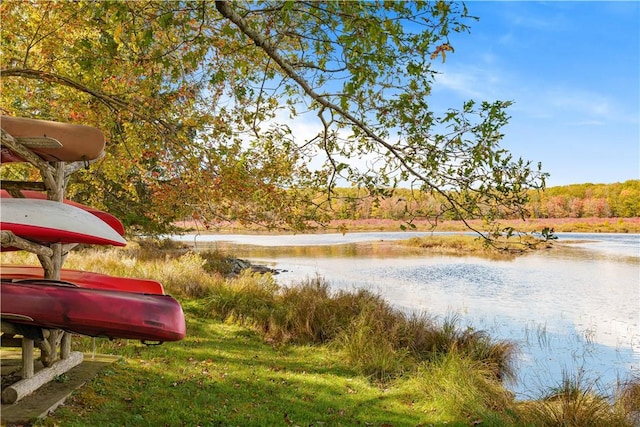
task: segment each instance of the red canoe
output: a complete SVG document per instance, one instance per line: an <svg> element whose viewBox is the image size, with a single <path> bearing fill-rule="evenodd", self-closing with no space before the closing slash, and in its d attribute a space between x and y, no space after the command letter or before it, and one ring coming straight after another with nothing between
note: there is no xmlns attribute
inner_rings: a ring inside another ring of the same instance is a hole
<svg viewBox="0 0 640 427"><path fill-rule="evenodd" d="M80 208L88 212L101 219L123 237L125 232L122 222L116 217L106 212L66 199L64 199L63 203ZM21 190L21 192L26 199L33 199L46 200L48 196L44 193L30 190ZM12 196L5 190L0 190L0 198L11 198Z"/></svg>
<svg viewBox="0 0 640 427"><path fill-rule="evenodd" d="M82 288L90 288L128 292L153 294L162 295L165 293L162 283L153 280L121 277L107 275L99 273L68 269L61 269L60 281L64 281L71 282ZM44 270L38 266L14 265L2 265L0 268L0 277L3 279L42 279L44 276Z"/></svg>
<svg viewBox="0 0 640 427"><path fill-rule="evenodd" d="M186 331L184 315L180 304L169 295L153 295L77 287L72 284L42 279L35 279L22 282L14 282L2 280L0 290L2 297L0 301L0 315L4 321L51 329L60 329L88 336L129 339L154 342L178 341L184 338Z"/></svg>
<svg viewBox="0 0 640 427"><path fill-rule="evenodd" d="M29 148L46 161L63 161L68 162L96 160L104 150L105 144L104 134L99 129L82 125L15 117L0 114L0 127L14 138L52 138L59 143L48 146L34 146ZM0 153L0 162L22 162L24 159L2 146Z"/></svg>

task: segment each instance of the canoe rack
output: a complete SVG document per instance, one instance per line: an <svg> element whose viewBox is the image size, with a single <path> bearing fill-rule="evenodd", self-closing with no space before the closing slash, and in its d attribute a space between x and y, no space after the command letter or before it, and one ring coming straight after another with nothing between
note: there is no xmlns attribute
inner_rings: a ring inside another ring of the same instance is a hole
<svg viewBox="0 0 640 427"><path fill-rule="evenodd" d="M2 403L13 403L83 362L82 352L71 352L71 334L60 330L43 329L38 327L26 327L2 320L0 324L2 333L2 346L22 347L22 367L20 380L2 390ZM42 182L2 181L2 188L6 190L14 197L22 197L19 190L33 190L46 191L48 200L62 202L69 178L75 172L88 166L103 156L104 152L97 158L91 161L61 162L47 162L30 149L46 146L53 147L62 145L57 139L45 137L34 137L22 138L14 137L1 128L1 146L37 168L42 178ZM61 268L68 253L76 244L53 243L46 245L24 239L9 231L1 230L0 235L2 247L13 247L36 254L43 268L45 278L59 280ZM37 346L40 350L40 360L45 368L34 373L34 350Z"/></svg>

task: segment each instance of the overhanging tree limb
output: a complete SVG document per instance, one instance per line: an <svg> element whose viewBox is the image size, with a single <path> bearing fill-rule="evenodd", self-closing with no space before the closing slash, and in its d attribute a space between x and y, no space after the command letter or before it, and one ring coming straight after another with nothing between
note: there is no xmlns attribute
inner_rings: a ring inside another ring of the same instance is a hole
<svg viewBox="0 0 640 427"><path fill-rule="evenodd" d="M335 111L363 130L366 135L382 145L396 156L401 161L403 160L395 147L377 135L363 122L355 117L350 113L339 106L329 101L321 95L313 90L306 80L299 75L294 69L291 64L280 55L270 41L252 29L244 18L235 12L231 7L228 1L218 0L215 3L217 9L223 16L231 21L247 36L259 47L262 49L280 66L287 76L294 80L310 97L324 107L331 110ZM420 176L415 170L416 176Z"/></svg>
<svg viewBox="0 0 640 427"><path fill-rule="evenodd" d="M483 233L475 229L466 221L465 216L461 214L464 209L448 194L440 188L430 182L427 178L408 163L406 158L401 151L375 133L369 126L348 111L328 100L312 88L304 78L300 76L286 59L278 53L277 48L265 37L254 30L245 19L234 10L229 2L225 0L217 0L215 4L218 11L226 18L232 22L248 37L272 59L279 65L286 75L296 82L302 88L305 93L324 108L334 111L362 130L365 135L381 145L391 153L406 169L410 174L419 179L432 190L444 197L456 212L460 213L460 218L469 229L477 232L481 236L486 237Z"/></svg>
<svg viewBox="0 0 640 427"><path fill-rule="evenodd" d="M358 119L352 114L338 105L329 101L325 97L313 90L307 81L297 73L291 63L278 53L277 48L265 37L254 30L243 17L233 10L229 2L225 0L217 0L215 3L218 11L226 18L232 22L248 37L272 59L279 65L286 75L296 82L304 91L309 96L323 107L335 111L355 125L363 130L367 136L382 145L402 161L402 157L397 148L390 144L370 129L362 120ZM305 63L305 66L313 68L319 68ZM415 171L412 171L418 176L421 175ZM346 70L345 66L342 70Z"/></svg>

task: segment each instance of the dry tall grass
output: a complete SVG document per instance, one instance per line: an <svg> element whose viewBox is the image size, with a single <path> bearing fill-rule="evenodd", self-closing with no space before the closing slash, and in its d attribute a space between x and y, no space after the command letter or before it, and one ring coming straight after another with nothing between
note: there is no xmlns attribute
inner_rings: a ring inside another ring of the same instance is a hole
<svg viewBox="0 0 640 427"><path fill-rule="evenodd" d="M542 399L527 404L524 411L527 419L534 421L535 425L577 427L590 426L625 427L638 425L638 396L634 395L640 387L640 383L636 380L625 384L621 395L617 397L616 401L612 404L607 397L597 391L596 384L591 381L585 381L580 374L573 375L565 372L559 386L548 391Z"/></svg>
<svg viewBox="0 0 640 427"><path fill-rule="evenodd" d="M512 362L516 347L508 342L492 340L487 334L467 328L459 328L456 319L448 319L441 325L425 315L407 315L393 308L379 296L365 290L330 292L329 284L321 278L310 279L293 287L281 288L268 278L245 275L240 281L217 291L209 297L209 308L212 314L222 320L240 322L258 329L270 341L276 344L291 342L320 344L329 343L344 352L346 358L364 374L379 380L389 380L417 366L421 361L433 359L453 350L481 363L490 368L497 380L511 379L515 376Z"/></svg>

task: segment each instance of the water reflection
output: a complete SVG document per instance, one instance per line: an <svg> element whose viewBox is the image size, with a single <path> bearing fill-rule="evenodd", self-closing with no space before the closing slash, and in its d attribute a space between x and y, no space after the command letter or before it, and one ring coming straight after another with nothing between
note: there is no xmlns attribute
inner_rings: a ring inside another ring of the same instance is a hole
<svg viewBox="0 0 640 427"><path fill-rule="evenodd" d="M284 271L277 276L280 283L290 286L308 277L323 276L337 289L367 288L382 295L395 306L406 311L422 311L441 317L456 314L467 325L490 332L494 337L516 341L523 350L519 362L519 382L513 389L520 398L537 397L540 391L558 385L564 372L583 373L584 377L596 381L611 394L617 381L640 371L640 235L569 234L560 236L560 241L571 242L568 246L531 254L508 260L490 260L473 257L431 256L418 248L407 249L387 242L400 238L407 238L407 233L363 233L357 236L350 234L340 237L340 245L328 246L327 242L339 241L337 236L308 235L303 238L282 236L246 236L231 242L213 241L212 246ZM263 246L243 245L248 239ZM376 241L366 243L364 234ZM292 246L302 241L308 246Z"/></svg>
<svg viewBox="0 0 640 427"><path fill-rule="evenodd" d="M345 234L339 233L315 234L273 235L222 234L209 234L195 235L173 236L172 239L197 244L206 244L215 242L224 243L230 243L246 245L269 246L306 246L339 245L349 243L407 239L414 237L426 236L432 234L451 234L449 233L409 232L364 232L360 233L349 233Z"/></svg>

